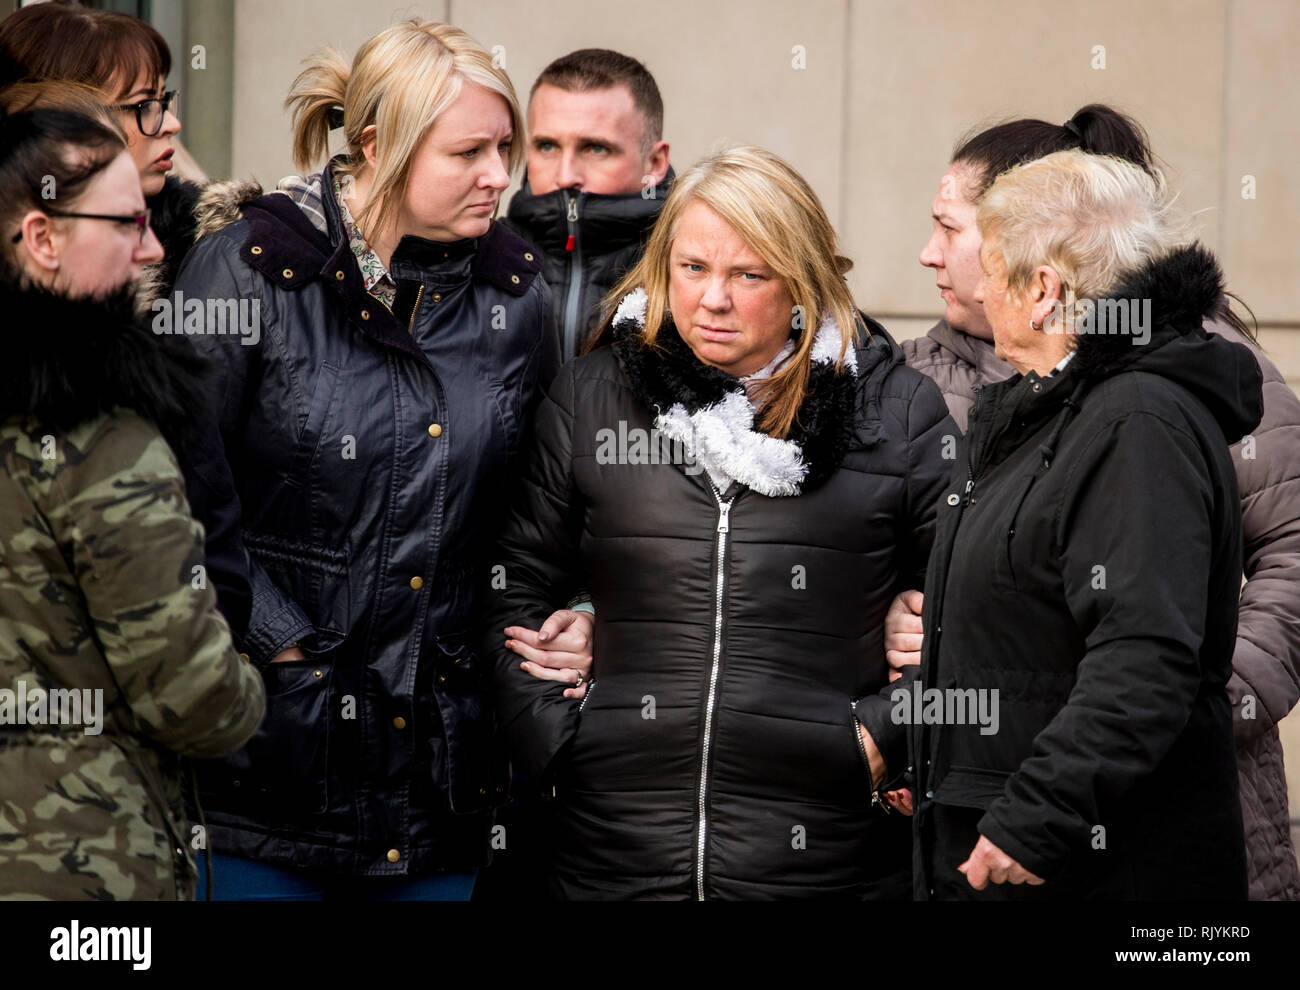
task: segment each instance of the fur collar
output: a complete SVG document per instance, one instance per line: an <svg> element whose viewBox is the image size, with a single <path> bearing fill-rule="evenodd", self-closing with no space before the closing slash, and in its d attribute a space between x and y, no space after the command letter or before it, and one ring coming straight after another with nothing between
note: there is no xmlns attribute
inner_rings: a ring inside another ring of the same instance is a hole
<svg viewBox="0 0 1300 990"><path fill-rule="evenodd" d="M1165 344L1176 338L1190 335L1203 337L1202 322L1212 315L1223 292L1222 272L1213 254L1199 243L1178 248L1120 275L1114 288L1106 294L1108 299L1130 302L1140 313L1142 305L1148 303L1150 341L1138 347L1132 334L1080 333L1075 337L1077 353L1071 364L1076 377L1105 378L1136 361L1141 362Z"/></svg>
<svg viewBox="0 0 1300 990"><path fill-rule="evenodd" d="M754 411L739 380L698 360L669 319L657 337L656 347L647 346L641 334L646 320L647 295L640 287L623 298L612 320L613 350L636 395L656 412L655 426L666 438L682 443L688 457L766 496L796 496L823 483L838 467L852 442L857 370L856 351L851 345L844 355L844 371L835 369L841 345L840 330L829 314L816 331L808 390L789 438L778 439L756 430Z"/></svg>
<svg viewBox="0 0 1300 990"><path fill-rule="evenodd" d="M174 449L187 442L195 427L195 406L203 397L197 359L184 337L155 336L135 315L135 289L128 285L100 299L72 299L30 284L20 284L14 274L6 271L0 279L0 307L13 331L8 335L6 360L0 364L0 419L29 415L45 427L60 433L123 406L155 422Z"/></svg>

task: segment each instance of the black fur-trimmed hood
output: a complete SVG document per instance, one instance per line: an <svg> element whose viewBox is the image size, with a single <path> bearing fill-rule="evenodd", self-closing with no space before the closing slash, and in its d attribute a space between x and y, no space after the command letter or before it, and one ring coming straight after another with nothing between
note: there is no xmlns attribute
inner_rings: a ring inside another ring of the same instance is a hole
<svg viewBox="0 0 1300 990"><path fill-rule="evenodd" d="M1203 329L1203 323L1215 313L1224 291L1222 270L1212 253L1197 243L1170 252L1120 276L1108 298L1125 301L1131 310L1149 307L1149 319L1142 335L1150 334L1146 342L1132 333L1082 333L1076 336L1077 351L1070 368L1076 378L1098 379L1129 369L1158 374L1190 390L1209 407L1231 443L1256 426L1262 416L1261 371L1249 349Z"/></svg>
<svg viewBox="0 0 1300 990"><path fill-rule="evenodd" d="M654 347L646 345L642 334L646 317L647 296L642 288L624 296L612 321L614 353L639 398L656 412L656 429L671 440L680 441L692 459L698 459L715 478L719 472L766 496L795 496L822 484L839 466L853 439L858 363L854 346L845 351L843 368L838 367L842 334L832 317L827 316L817 328L807 392L788 439L777 439L756 429L755 414L740 380L698 360L669 320L660 331Z"/></svg>
<svg viewBox="0 0 1300 990"><path fill-rule="evenodd" d="M11 275L0 284L0 308L9 327L5 360L0 366L0 419L29 415L51 430L63 432L121 406L152 420L175 449L192 437L202 396L197 360L185 337L156 336L135 315L135 288L127 285L103 299L72 299L36 286L19 284Z"/></svg>

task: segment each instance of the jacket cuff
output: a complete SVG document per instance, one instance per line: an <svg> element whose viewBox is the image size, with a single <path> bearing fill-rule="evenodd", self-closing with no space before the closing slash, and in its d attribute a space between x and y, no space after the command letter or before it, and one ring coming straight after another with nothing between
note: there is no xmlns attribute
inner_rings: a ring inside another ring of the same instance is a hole
<svg viewBox="0 0 1300 990"><path fill-rule="evenodd" d="M887 700L876 695L870 695L852 702L852 709L857 721L867 730L885 762L885 782L890 782L906 764L906 738L904 726L894 724L890 717L891 705Z"/></svg>
<svg viewBox="0 0 1300 990"><path fill-rule="evenodd" d="M314 626L299 606L293 602L288 602L252 626L244 638L245 648L257 665L268 663L283 650L306 637L314 631Z"/></svg>
<svg viewBox="0 0 1300 990"><path fill-rule="evenodd" d="M595 609L589 592L583 591L574 596L566 605L567 610L585 612L594 616Z"/></svg>
<svg viewBox="0 0 1300 990"><path fill-rule="evenodd" d="M991 808L980 820L977 827L978 831L1006 854L1014 859L1024 868L1044 880L1050 880L1059 872L1051 862L1035 854L999 822Z"/></svg>

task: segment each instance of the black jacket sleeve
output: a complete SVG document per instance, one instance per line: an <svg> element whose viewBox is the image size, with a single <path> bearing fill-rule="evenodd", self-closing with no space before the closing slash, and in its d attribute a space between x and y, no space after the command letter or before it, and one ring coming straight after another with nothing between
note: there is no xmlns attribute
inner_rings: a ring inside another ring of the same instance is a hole
<svg viewBox="0 0 1300 990"><path fill-rule="evenodd" d="M496 562L504 567L504 588L495 589L488 608L483 654L491 658L498 718L506 733L516 767L535 779L541 779L559 751L570 741L577 725L579 701L563 697L564 684L538 679L520 669L520 657L504 647L504 627L516 624L537 629L555 609L563 607L583 581L578 551L582 520L582 508L572 472L572 439L574 400L574 371L571 363L557 377L536 413L531 448L526 454L522 478L497 548Z"/></svg>
<svg viewBox="0 0 1300 990"><path fill-rule="evenodd" d="M186 298L259 299L261 323L257 345L248 346L239 335L199 335L191 338L204 363L203 372L209 407L215 416L231 466L241 463L248 405L255 400L262 350L270 347L268 321L272 312L262 296L262 277L245 266L237 257L239 242L235 236L222 232L201 239L188 255L175 285ZM286 648L309 637L314 629L304 610L279 588L257 561L245 553L252 593L251 612L243 645L256 664L265 664Z"/></svg>
<svg viewBox="0 0 1300 990"><path fill-rule="evenodd" d="M926 566L934 539L937 501L947 485L960 435L949 413L941 392L930 379L917 374L918 383L906 408L905 504L897 527L900 582L898 590L923 588ZM907 752L907 726L891 718L893 692L910 684L918 672L910 669L901 679L887 684L879 692L854 701L853 710L859 722L867 729L886 763L886 787L896 783L904 772Z"/></svg>
<svg viewBox="0 0 1300 990"><path fill-rule="evenodd" d="M1099 823L1102 808L1112 805L1159 765L1187 724L1203 678L1199 653L1204 633L1212 552L1213 486L1197 439L1153 413L1135 412L1104 426L1072 465L1057 527L1066 604L1084 638L1085 649L1068 702L1034 740L1033 750L979 823L979 831L1031 872L1050 880Z"/></svg>

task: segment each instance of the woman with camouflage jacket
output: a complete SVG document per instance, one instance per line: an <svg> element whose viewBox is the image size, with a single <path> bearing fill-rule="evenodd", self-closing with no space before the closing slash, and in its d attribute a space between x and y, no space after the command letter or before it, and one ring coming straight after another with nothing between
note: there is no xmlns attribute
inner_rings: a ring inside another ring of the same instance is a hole
<svg viewBox="0 0 1300 990"><path fill-rule="evenodd" d="M42 109L0 117L0 186L9 192L0 214L0 308L7 316L6 360L0 368L0 815L0 899L180 899L193 897L195 873L191 847L200 844L185 820L180 757L230 753L250 738L264 714L265 693L256 669L240 660L203 569L203 531L189 514L181 475L169 444L185 440L189 389L179 361L133 319L134 286L144 266L163 255L149 224L139 177L121 138L102 123L65 109Z"/></svg>

